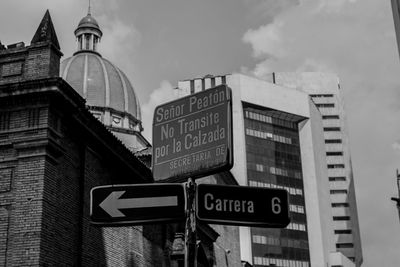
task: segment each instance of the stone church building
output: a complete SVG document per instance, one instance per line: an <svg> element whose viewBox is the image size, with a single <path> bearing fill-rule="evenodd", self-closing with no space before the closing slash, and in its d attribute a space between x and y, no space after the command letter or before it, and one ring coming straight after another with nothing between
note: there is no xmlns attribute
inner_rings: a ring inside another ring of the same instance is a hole
<svg viewBox="0 0 400 267"><path fill-rule="evenodd" d="M142 135L140 106L131 83L123 72L99 53L98 46L103 34L99 25L89 12L79 23L75 33L77 40L77 51L60 64L62 54L50 15L47 11L28 47L23 42L5 46L0 43L0 266L183 266L182 241L183 223L116 227L98 227L91 224L89 216L90 209L89 198L91 188L102 185L150 183L154 182L149 164L151 155L151 146ZM237 227L213 226L199 224L198 229L198 266L241 266L240 260ZM217 176L209 178L219 183Z"/></svg>

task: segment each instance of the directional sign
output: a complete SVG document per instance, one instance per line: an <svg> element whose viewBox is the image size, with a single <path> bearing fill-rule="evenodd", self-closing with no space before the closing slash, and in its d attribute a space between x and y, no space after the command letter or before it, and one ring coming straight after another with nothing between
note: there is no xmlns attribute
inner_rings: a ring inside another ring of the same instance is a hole
<svg viewBox="0 0 400 267"><path fill-rule="evenodd" d="M95 187L91 190L90 199L90 216L92 223L96 224L111 225L117 225L121 224L126 225L136 225L148 223L153 223L177 221L185 219L185 199L184 186L181 184L142 184L138 185L111 185Z"/></svg>
<svg viewBox="0 0 400 267"><path fill-rule="evenodd" d="M208 223L262 227L279 228L285 228L290 222L288 207L288 191L281 189L273 189L242 186L224 186L218 185L200 184L197 188L196 210L198 219Z"/></svg>
<svg viewBox="0 0 400 267"><path fill-rule="evenodd" d="M226 85L222 85L158 106L155 110L153 124L153 139L152 169L155 180L161 180L171 178L186 180L187 177L198 177L230 169L233 163L231 109L231 90Z"/></svg>

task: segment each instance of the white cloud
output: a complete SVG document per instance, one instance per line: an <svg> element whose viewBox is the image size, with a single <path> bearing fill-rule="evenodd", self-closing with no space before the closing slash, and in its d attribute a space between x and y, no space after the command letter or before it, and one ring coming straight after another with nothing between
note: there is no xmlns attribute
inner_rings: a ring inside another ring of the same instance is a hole
<svg viewBox="0 0 400 267"><path fill-rule="evenodd" d="M329 0L319 0L319 4L316 9L316 11L322 12L320 11L329 12L338 12L342 11L343 8L347 8L347 5L350 3L354 3L358 0L333 0L335 1ZM304 0L312 2L314 0Z"/></svg>
<svg viewBox="0 0 400 267"><path fill-rule="evenodd" d="M107 56L112 60L132 61L132 57L136 51L136 49L139 45L141 41L141 34L133 25L129 25L118 19L112 19L109 17L104 15L99 17L98 21L102 21L100 26L103 32L104 39L102 37L101 45L99 49L102 54Z"/></svg>
<svg viewBox="0 0 400 267"><path fill-rule="evenodd" d="M253 55L256 57L261 57L267 55L271 56L282 57L286 55L286 51L284 46L282 46L282 33L283 21L275 20L273 23L261 26L255 30L249 29L243 37L243 41L252 45L253 51Z"/></svg>
<svg viewBox="0 0 400 267"><path fill-rule="evenodd" d="M330 67L326 64L315 59L311 58L306 58L301 66L299 66L296 70L296 72L324 72L329 73L333 72L332 68Z"/></svg>
<svg viewBox="0 0 400 267"><path fill-rule="evenodd" d="M392 146L393 150L394 150L399 153L400 153L400 141L397 141L393 143Z"/></svg>
<svg viewBox="0 0 400 267"><path fill-rule="evenodd" d="M159 88L155 90L150 94L149 101L142 106L142 119L144 130L143 134L151 143L152 137L152 124L154 111L157 106L164 103L171 101L175 99L175 93L173 87L169 81L162 81Z"/></svg>

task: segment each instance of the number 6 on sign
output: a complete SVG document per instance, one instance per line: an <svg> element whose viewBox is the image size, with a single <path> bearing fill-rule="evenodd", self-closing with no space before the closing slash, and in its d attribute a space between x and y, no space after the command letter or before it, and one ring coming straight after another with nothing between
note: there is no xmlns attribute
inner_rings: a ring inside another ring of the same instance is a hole
<svg viewBox="0 0 400 267"><path fill-rule="evenodd" d="M271 201L272 203L272 210L274 214L279 214L281 211L281 207L280 203L281 203L280 199L277 197L273 197Z"/></svg>

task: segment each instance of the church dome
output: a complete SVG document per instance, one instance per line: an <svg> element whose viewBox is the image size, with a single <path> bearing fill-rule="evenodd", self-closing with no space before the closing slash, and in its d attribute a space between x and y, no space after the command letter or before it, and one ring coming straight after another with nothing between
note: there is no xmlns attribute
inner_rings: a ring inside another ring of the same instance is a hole
<svg viewBox="0 0 400 267"><path fill-rule="evenodd" d="M62 61L60 70L62 78L68 82L82 97L86 99L88 107L93 110L109 110L114 117L114 122L110 120L110 125L115 125L115 121L118 121L118 117L121 118L127 116L130 121L129 123L131 126L140 123L141 117L140 106L133 87L129 80L123 72L111 62L101 56L97 53L85 52L75 53L75 55ZM107 125L108 123L103 119L102 121Z"/></svg>
<svg viewBox="0 0 400 267"><path fill-rule="evenodd" d="M90 15L90 8L88 13L79 23L74 33L75 33L77 44L77 49L73 56L62 61L60 68L60 76L70 84L86 101L86 105L90 112L98 119L118 138L132 151L139 151L150 146L150 145L141 134L143 130L141 122L141 109L134 88L124 72L108 60L101 56L97 49L102 36L102 32L97 21Z"/></svg>

